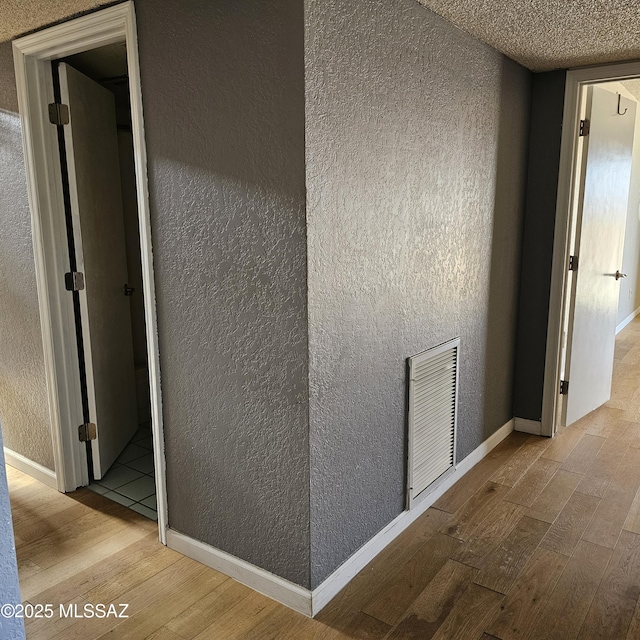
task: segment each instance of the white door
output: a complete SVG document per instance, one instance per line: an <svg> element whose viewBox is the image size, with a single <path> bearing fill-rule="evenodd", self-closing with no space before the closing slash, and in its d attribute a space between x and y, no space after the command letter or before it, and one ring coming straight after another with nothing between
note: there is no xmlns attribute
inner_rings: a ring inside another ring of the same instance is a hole
<svg viewBox="0 0 640 640"><path fill-rule="evenodd" d="M127 271L114 97L112 93L68 65L61 63L59 69L62 102L69 106L69 125L64 127L77 269L84 274L85 288L79 292L80 298L86 379L90 420L97 426L97 438L92 441L93 472L96 479L100 479L113 463L137 430L137 414L130 306L124 287L127 282Z"/></svg>
<svg viewBox="0 0 640 640"><path fill-rule="evenodd" d="M587 146L581 214L578 219L575 252L578 257L577 271L573 283L568 360L569 365L565 375L569 382L564 423L568 425L610 400L614 354L616 318L620 285L615 273L622 269L622 255L630 180L636 109L636 103L623 97L619 100L618 94L593 86L588 91L590 130L585 142Z"/></svg>

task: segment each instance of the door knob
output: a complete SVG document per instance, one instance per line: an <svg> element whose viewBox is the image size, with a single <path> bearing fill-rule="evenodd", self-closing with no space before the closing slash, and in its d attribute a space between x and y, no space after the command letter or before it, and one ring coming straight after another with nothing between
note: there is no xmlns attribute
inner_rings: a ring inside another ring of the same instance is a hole
<svg viewBox="0 0 640 640"><path fill-rule="evenodd" d="M131 287L127 284L125 284L124 287L124 295L127 296L132 296L135 291L135 288ZM616 278L617 280L617 275Z"/></svg>
<svg viewBox="0 0 640 640"><path fill-rule="evenodd" d="M627 276L628 275L620 272L621 271L616 271L615 275L615 279L618 280L622 278L626 278Z"/></svg>

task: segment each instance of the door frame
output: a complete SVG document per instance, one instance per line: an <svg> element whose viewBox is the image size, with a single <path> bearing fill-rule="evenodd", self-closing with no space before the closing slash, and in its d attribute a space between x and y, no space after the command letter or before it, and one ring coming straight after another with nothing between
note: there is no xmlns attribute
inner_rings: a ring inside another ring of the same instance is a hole
<svg viewBox="0 0 640 640"><path fill-rule="evenodd" d="M36 277L55 468L58 491L71 491L88 483L88 470L85 445L79 442L77 428L83 421L74 313L72 299L65 287L63 274L68 270L69 262L61 171L56 127L49 123L48 104L54 102L53 83L50 61L102 46L119 42L126 42L136 180L150 390L159 536L161 543L166 544L167 515L166 480L155 288L146 156L136 26L133 2L129 1L57 25L13 41L13 50L19 109L21 117L28 195L31 217Z"/></svg>
<svg viewBox="0 0 640 640"><path fill-rule="evenodd" d="M554 436L560 424L563 405L559 391L565 346L563 336L569 313L569 258L575 222L576 201L580 196L580 177L584 161L584 141L578 135L583 106L583 95L589 85L605 82L640 77L640 60L571 70L567 72L565 89L555 223L549 308L542 403L541 435Z"/></svg>

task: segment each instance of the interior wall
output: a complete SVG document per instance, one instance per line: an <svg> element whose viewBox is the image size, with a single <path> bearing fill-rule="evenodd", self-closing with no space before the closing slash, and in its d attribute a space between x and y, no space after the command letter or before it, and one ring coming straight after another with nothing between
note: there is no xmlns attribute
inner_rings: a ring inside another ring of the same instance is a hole
<svg viewBox="0 0 640 640"><path fill-rule="evenodd" d="M36 285L30 214L28 204L20 122L14 76L11 43L2 43L0 47L0 177L0 214L2 218L2 231L0 239L0 418L6 447L49 469L54 470L53 450L49 424L49 415L41 331Z"/></svg>
<svg viewBox="0 0 640 640"><path fill-rule="evenodd" d="M517 310L529 121L531 73L410 0L306 0L306 149L309 293L312 588L404 509L406 449L406 358L457 336L461 337L458 462L511 419Z"/></svg>
<svg viewBox="0 0 640 640"><path fill-rule="evenodd" d="M636 114L636 123L634 137L633 156L629 196L622 265L621 271L627 274L627 278L620 280L620 293L617 320L618 326L635 313L640 307L640 107Z"/></svg>
<svg viewBox="0 0 640 640"><path fill-rule="evenodd" d="M214 2L206 0L137 0L136 7L148 159L164 412L169 521L170 527L235 555L305 587L309 586L309 466L305 207L303 3L293 0L253 0Z"/></svg>
<svg viewBox="0 0 640 640"><path fill-rule="evenodd" d="M306 314L306 246L305 231L303 6L293 0L222 3L139 0L136 4L148 156L163 393L170 526L304 586L309 586L308 392ZM3 182L0 195L7 231L0 239L0 248L10 259L0 259L0 275L8 282L0 290L3 313L0 317L0 409L7 446L46 466L52 466L41 340L38 319L33 257L10 43L0 45L0 110Z"/></svg>
<svg viewBox="0 0 640 640"><path fill-rule="evenodd" d="M541 421L548 318L551 287L551 276L560 154L566 71L533 74L529 155L526 197L517 339L517 354L514 396L514 412L517 417L537 421Z"/></svg>
<svg viewBox="0 0 640 640"><path fill-rule="evenodd" d="M148 160L163 390L170 526L304 586L314 586L403 509L405 482L405 357L458 335L462 338L458 461L512 417L511 397L530 84L530 73L409 0L305 3L289 0L210 3L205 0L136 0ZM305 201L308 209L309 277L308 310ZM309 376L314 387L309 427Z"/></svg>

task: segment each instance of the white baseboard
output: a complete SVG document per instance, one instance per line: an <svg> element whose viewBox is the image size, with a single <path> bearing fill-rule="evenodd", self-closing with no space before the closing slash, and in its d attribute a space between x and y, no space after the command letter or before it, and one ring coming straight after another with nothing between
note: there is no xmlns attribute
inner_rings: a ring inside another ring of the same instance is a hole
<svg viewBox="0 0 640 640"><path fill-rule="evenodd" d="M35 462L16 452L4 447L4 455L6 464L57 490L58 488L56 474L49 469Z"/></svg>
<svg viewBox="0 0 640 640"><path fill-rule="evenodd" d="M520 418L515 417L515 426L514 430L535 435L541 435L541 421L537 421Z"/></svg>
<svg viewBox="0 0 640 640"><path fill-rule="evenodd" d="M512 419L498 430L457 465L454 472L450 474L429 493L424 499L420 499L411 510L405 511L400 514L349 558L312 592L312 615L314 616L323 608L368 564L389 544L418 518L454 484L514 430L514 420Z"/></svg>
<svg viewBox="0 0 640 640"><path fill-rule="evenodd" d="M168 528L167 533L167 546L172 549L208 566L265 595L298 612L308 616L312 616L312 592L234 556Z"/></svg>
<svg viewBox="0 0 640 640"><path fill-rule="evenodd" d="M513 418L498 430L456 466L455 470L451 473L409 511L404 511L350 557L313 591L303 588L236 557L171 529L167 529L167 546L199 562L211 567L294 610L308 616L315 616L368 564L389 544L418 518L444 493L514 430Z"/></svg>
<svg viewBox="0 0 640 640"><path fill-rule="evenodd" d="M617 325L616 330L616 335L636 318L640 313L640 307L639 307L623 320L621 323Z"/></svg>
<svg viewBox="0 0 640 640"><path fill-rule="evenodd" d="M514 431L514 419L511 419L504 425L495 432L465 458L461 462L456 465L456 471L452 480L449 486L451 486L479 462L499 444L503 440Z"/></svg>

